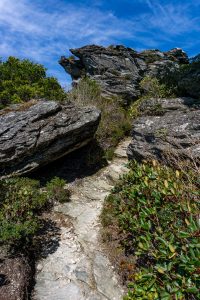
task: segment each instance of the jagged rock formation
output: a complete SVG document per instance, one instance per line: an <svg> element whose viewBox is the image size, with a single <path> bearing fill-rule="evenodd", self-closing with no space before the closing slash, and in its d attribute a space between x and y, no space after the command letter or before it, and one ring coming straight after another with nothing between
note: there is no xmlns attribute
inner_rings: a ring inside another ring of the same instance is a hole
<svg viewBox="0 0 200 300"><path fill-rule="evenodd" d="M133 125L132 137L132 141L128 148L127 152L130 159L135 159L140 161L143 159L156 159L168 163L170 159L174 160L189 159L194 159L199 162L200 154L200 101L189 98L177 98L175 99L161 99L159 100L153 99L143 102L140 108L143 115L136 120Z"/></svg>
<svg viewBox="0 0 200 300"><path fill-rule="evenodd" d="M162 75L163 70L169 70L171 71L175 69L181 64L186 64L189 62L186 54L180 49L176 48L166 52L162 52L158 50L148 50L139 53L130 48L119 45L120 46L110 46L106 48L101 46L89 45L91 46L86 46L76 49L70 49L71 53L76 57L65 58L67 57L62 56L59 62L71 76L74 83L82 77L86 75L99 83L103 91L103 94L121 96L125 101L125 103L136 99L140 94L139 81L146 75L157 75L158 73Z"/></svg>
<svg viewBox="0 0 200 300"><path fill-rule="evenodd" d="M180 75L180 77L178 81L178 88L181 90L182 94L190 96L198 99L199 97L200 99L200 56L196 56L193 60L190 65L183 69Z"/></svg>
<svg viewBox="0 0 200 300"><path fill-rule="evenodd" d="M0 122L1 126L0 131L0 176L12 174L23 174L29 172L58 158L84 145L91 140L96 130L100 120L100 111L93 107L78 108L71 104L61 105L53 101L41 101L22 111L14 111L0 116Z"/></svg>

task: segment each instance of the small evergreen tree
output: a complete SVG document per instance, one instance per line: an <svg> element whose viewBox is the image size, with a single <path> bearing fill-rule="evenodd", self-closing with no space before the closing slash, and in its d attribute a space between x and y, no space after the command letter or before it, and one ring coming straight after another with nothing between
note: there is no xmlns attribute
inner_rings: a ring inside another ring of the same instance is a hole
<svg viewBox="0 0 200 300"><path fill-rule="evenodd" d="M34 63L27 59L21 60L17 58L10 56L7 61L4 62L0 59L0 106L1 108L10 104L29 101L29 100L34 98L37 99L45 98L49 100L64 100L66 96L65 92L62 88L55 77L46 77L46 69L40 64Z"/></svg>

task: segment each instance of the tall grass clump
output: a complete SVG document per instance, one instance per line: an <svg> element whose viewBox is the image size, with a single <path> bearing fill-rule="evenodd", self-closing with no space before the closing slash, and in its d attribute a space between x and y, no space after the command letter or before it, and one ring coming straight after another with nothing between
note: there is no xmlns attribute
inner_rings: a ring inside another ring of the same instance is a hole
<svg viewBox="0 0 200 300"><path fill-rule="evenodd" d="M68 95L68 99L73 102L80 106L92 105L96 107L101 110L102 115L101 120L96 136L98 141L100 145L105 151L108 158L112 158L114 148L121 139L129 132L131 127L130 118L126 110L120 105L120 101L115 97L103 97L102 95L100 86L94 81L87 77L81 79L77 85L70 91Z"/></svg>

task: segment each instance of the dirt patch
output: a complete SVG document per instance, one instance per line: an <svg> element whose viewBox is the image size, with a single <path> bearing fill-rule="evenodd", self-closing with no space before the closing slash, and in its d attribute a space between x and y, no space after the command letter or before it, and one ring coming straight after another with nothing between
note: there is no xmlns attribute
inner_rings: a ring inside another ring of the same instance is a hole
<svg viewBox="0 0 200 300"><path fill-rule="evenodd" d="M30 281L31 268L30 267L27 260L23 257L18 257L14 258L6 258L0 261L0 300L24 300L28 299L28 289Z"/></svg>

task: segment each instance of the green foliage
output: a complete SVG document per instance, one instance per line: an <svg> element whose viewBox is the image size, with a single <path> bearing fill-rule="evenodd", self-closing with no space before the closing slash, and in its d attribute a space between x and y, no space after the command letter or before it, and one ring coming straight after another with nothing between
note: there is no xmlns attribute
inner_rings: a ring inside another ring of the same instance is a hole
<svg viewBox="0 0 200 300"><path fill-rule="evenodd" d="M42 209L53 201L65 202L70 200L70 191L65 188L66 181L55 176L50 182L48 182L45 188L41 189L39 181L26 178L13 178L5 179L0 181L0 243L6 243L10 244L23 242L31 237L35 235L40 226L39 218L38 217Z"/></svg>
<svg viewBox="0 0 200 300"><path fill-rule="evenodd" d="M71 194L69 190L65 188L66 183L65 180L61 179L58 177L54 177L51 181L47 183L46 187L48 196L52 199L62 203L67 202L70 200L70 196Z"/></svg>
<svg viewBox="0 0 200 300"><path fill-rule="evenodd" d="M86 78L81 79L77 85L68 93L68 96L69 100L76 102L76 104L81 105L79 106L92 105L98 105L101 100L101 90L99 86L96 82L97 81L92 80L88 77L84 77Z"/></svg>
<svg viewBox="0 0 200 300"><path fill-rule="evenodd" d="M177 96L187 96L191 94L199 94L199 90L200 80L199 76L198 76L200 68L200 62L197 57L197 60L192 60L189 64L185 64L181 65L175 70L170 71L165 74L161 80L161 83L164 83L170 91L171 90Z"/></svg>
<svg viewBox="0 0 200 300"><path fill-rule="evenodd" d="M190 91L192 95L194 93L198 95L199 95L200 77L199 79L200 61L195 61L191 63L190 64L181 66L174 76L174 81L177 86L177 90L179 95L182 96L187 96Z"/></svg>
<svg viewBox="0 0 200 300"><path fill-rule="evenodd" d="M79 105L93 105L100 109L102 114L100 124L97 131L97 139L100 145L106 152L106 157L110 159L112 156L114 148L121 139L129 132L131 127L130 118L128 114L124 108L122 108L119 102L119 99L115 98L116 97L108 98L102 97L101 93L101 89L97 83L89 78L86 77L79 82L77 86L73 88L71 92L68 94L68 98Z"/></svg>
<svg viewBox="0 0 200 300"><path fill-rule="evenodd" d="M41 208L45 206L47 202L47 198L46 194L39 189L40 185L38 181L25 178L14 178L10 179L7 179L0 181L0 243L1 242L13 243L22 239L27 238L33 235L37 230L39 226L37 214Z"/></svg>
<svg viewBox="0 0 200 300"><path fill-rule="evenodd" d="M199 238L200 228L199 218L200 206L199 202L200 196L200 188L199 173L192 178L192 181L187 179L184 172L172 169L168 167L159 165L156 161L140 164L134 161L130 163L130 171L115 188L112 193L106 200L105 206L102 215L102 220L103 224L112 235L113 226L117 223L118 233L120 237L120 242L128 261L133 265L129 270L127 277L127 283L130 289L128 295L123 298L127 300L162 299L170 300L177 299L200 299L200 295L199 291L200 285L200 242Z"/></svg>
<svg viewBox="0 0 200 300"><path fill-rule="evenodd" d="M163 98L172 96L172 92L165 84L161 84L157 78L153 78L149 76L145 76L142 80L141 79L140 86L144 93L144 97L153 98Z"/></svg>
<svg viewBox="0 0 200 300"><path fill-rule="evenodd" d="M159 99L163 98L172 97L174 96L174 91L171 87L171 90L168 86L163 83L159 83L161 82L156 78L153 78L149 76L145 76L141 81L140 84L140 88L143 93L141 97L131 105L129 109L129 113L132 118L135 118L139 116L141 112L140 109L142 103L151 98L153 98L156 105L152 105L149 109L145 109L146 113L153 115L162 115L163 111L162 107L159 102Z"/></svg>
<svg viewBox="0 0 200 300"><path fill-rule="evenodd" d="M41 64L34 63L27 59L23 60L20 60L14 57L9 57L7 61L4 62L0 61L0 104L1 108L10 104L24 102L28 101L33 98L38 99L45 98L49 100L58 100L60 101L65 99L66 95L64 91L61 87L56 78L46 76L46 70Z"/></svg>

